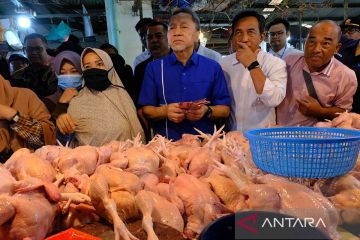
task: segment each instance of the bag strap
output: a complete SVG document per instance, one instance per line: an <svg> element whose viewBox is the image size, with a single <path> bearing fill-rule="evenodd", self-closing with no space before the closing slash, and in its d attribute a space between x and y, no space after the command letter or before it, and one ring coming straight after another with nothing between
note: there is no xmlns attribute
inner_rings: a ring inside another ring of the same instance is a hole
<svg viewBox="0 0 360 240"><path fill-rule="evenodd" d="M304 70L303 69L303 74L305 81L306 85L309 95L310 96L315 99L320 103L320 102L315 89L313 83L312 79L310 74Z"/></svg>

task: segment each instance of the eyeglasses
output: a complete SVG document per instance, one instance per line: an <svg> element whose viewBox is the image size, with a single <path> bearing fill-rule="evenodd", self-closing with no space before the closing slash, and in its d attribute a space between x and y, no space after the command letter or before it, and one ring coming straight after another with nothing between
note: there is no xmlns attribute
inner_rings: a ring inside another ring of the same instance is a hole
<svg viewBox="0 0 360 240"><path fill-rule="evenodd" d="M349 34L353 34L357 32L360 32L360 30L357 28L346 28L342 30L343 34L347 34L345 33Z"/></svg>
<svg viewBox="0 0 360 240"><path fill-rule="evenodd" d="M275 37L283 35L285 33L282 31L278 31L280 32L269 32L269 34L271 37Z"/></svg>
<svg viewBox="0 0 360 240"><path fill-rule="evenodd" d="M37 52L39 53L43 51L44 49L43 47L39 46L34 47L28 46L26 48L25 46L25 51L28 52Z"/></svg>

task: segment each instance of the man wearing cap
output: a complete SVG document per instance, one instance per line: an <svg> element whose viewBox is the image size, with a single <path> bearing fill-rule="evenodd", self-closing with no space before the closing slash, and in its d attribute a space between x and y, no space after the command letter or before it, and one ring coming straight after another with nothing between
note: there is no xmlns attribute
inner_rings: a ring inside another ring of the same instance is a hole
<svg viewBox="0 0 360 240"><path fill-rule="evenodd" d="M29 65L29 61L25 55L24 54L15 52L11 54L8 60L10 73L12 79L16 80L16 79L20 77L18 76L20 71L24 69ZM13 81L11 81L12 86L13 85ZM15 85L17 85L16 82Z"/></svg>
<svg viewBox="0 0 360 240"><path fill-rule="evenodd" d="M348 18L343 22L341 26L343 34L349 39L358 40L360 39L360 19L358 18Z"/></svg>
<svg viewBox="0 0 360 240"><path fill-rule="evenodd" d="M336 58L355 72L358 82L360 78L360 18L347 18L340 26L343 34L340 41L342 45L339 53L335 55ZM360 90L359 86L353 98L354 99L352 112L360 113Z"/></svg>
<svg viewBox="0 0 360 240"><path fill-rule="evenodd" d="M46 97L56 92L57 88L57 79L52 69L51 58L46 52L47 46L47 42L46 38L42 35L37 33L31 33L25 37L24 41L25 51L26 55L29 60L29 66L28 66L22 70L16 75L16 81L13 81L13 84L17 83L16 87L25 87L30 89L35 92L38 97L42 100ZM13 76L12 80L15 79Z"/></svg>

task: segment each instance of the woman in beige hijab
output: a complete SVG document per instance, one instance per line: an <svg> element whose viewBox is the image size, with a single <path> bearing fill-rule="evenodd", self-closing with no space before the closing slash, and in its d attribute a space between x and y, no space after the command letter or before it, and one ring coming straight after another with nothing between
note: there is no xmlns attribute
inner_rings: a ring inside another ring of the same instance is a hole
<svg viewBox="0 0 360 240"><path fill-rule="evenodd" d="M139 133L144 140L144 133L136 113L136 109L129 95L125 89L120 79L113 66L113 64L108 54L99 49L93 48L86 48L81 55L81 67L83 71L84 87L70 102L67 113L59 116L56 122L61 133L66 134L75 134L71 145L84 145L101 146L113 140L125 140L134 138Z"/></svg>
<svg viewBox="0 0 360 240"><path fill-rule="evenodd" d="M13 87L11 87L10 83L0 75L0 161L5 161L11 153L23 147L26 147L34 150L46 144L55 144L55 127L50 120L50 115L45 106L36 95L35 93L28 89Z"/></svg>

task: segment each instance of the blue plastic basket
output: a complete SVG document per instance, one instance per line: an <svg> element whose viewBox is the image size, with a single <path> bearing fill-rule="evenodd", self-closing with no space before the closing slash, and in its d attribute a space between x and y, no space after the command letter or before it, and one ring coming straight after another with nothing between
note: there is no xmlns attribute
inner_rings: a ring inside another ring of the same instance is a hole
<svg viewBox="0 0 360 240"><path fill-rule="evenodd" d="M306 178L328 178L343 175L349 171L354 167L359 153L360 145L360 131L336 128L295 127L282 127L278 128L255 129L245 132L244 136L249 139L252 156L254 162L260 169L273 174L289 177Z"/></svg>

